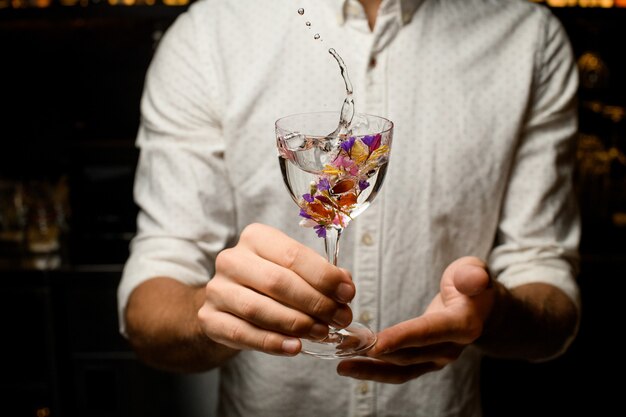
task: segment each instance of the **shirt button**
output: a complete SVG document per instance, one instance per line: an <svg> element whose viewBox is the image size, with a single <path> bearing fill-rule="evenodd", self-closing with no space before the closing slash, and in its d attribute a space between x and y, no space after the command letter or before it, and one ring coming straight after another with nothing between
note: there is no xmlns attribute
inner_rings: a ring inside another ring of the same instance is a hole
<svg viewBox="0 0 626 417"><path fill-rule="evenodd" d="M373 246L374 242L374 240L371 234L370 233L366 233L364 234L363 235L361 241L365 246Z"/></svg>
<svg viewBox="0 0 626 417"><path fill-rule="evenodd" d="M369 390L369 384L366 382L360 382L358 385L357 390L359 394L364 395L368 394Z"/></svg>
<svg viewBox="0 0 626 417"><path fill-rule="evenodd" d="M370 312L366 310L367 311L363 311L359 317L359 321L364 324L368 324L371 322L372 318L372 316Z"/></svg>
<svg viewBox="0 0 626 417"><path fill-rule="evenodd" d="M377 64L377 60L376 57L371 57L369 61L369 68L371 69L375 68Z"/></svg>

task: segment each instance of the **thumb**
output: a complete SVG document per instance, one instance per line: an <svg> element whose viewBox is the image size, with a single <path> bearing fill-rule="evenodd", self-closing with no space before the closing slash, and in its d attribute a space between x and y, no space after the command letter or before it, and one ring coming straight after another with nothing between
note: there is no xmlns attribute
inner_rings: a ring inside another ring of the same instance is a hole
<svg viewBox="0 0 626 417"><path fill-rule="evenodd" d="M472 297L477 296L492 286L491 279L488 271L484 264L478 265L474 262L458 265L454 272L453 281L455 288L462 294Z"/></svg>

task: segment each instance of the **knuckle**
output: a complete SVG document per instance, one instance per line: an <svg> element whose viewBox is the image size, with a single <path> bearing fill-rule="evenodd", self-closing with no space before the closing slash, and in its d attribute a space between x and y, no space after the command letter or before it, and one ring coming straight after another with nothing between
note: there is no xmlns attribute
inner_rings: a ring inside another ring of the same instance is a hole
<svg viewBox="0 0 626 417"><path fill-rule="evenodd" d="M313 316L323 318L329 318L334 307L333 303L321 296L312 299L310 305L310 311Z"/></svg>
<svg viewBox="0 0 626 417"><path fill-rule="evenodd" d="M225 297L223 296L224 288L223 281L216 276L208 282L205 288L205 305L210 305L215 309L219 309L225 305Z"/></svg>
<svg viewBox="0 0 626 417"><path fill-rule="evenodd" d="M211 311L205 303L198 311L197 314L197 319L202 323L209 323L212 313Z"/></svg>
<svg viewBox="0 0 626 417"><path fill-rule="evenodd" d="M257 223L254 223L247 225L242 231L240 235L240 241L244 241L245 242L251 240L252 240L260 233L263 226Z"/></svg>
<svg viewBox="0 0 626 417"><path fill-rule="evenodd" d="M201 322L201 327L204 334L210 339L219 343L225 342L224 334L222 325L216 325L215 320L213 320L213 315L211 311L201 309L198 313L198 316Z"/></svg>
<svg viewBox="0 0 626 417"><path fill-rule="evenodd" d="M287 245L283 253L283 264L287 269L292 269L296 264L298 260L301 255L302 248L297 244L291 244Z"/></svg>
<svg viewBox="0 0 626 417"><path fill-rule="evenodd" d="M337 286L337 276L334 272L330 264L322 265L315 275L312 279L311 285L321 291L329 291Z"/></svg>
<svg viewBox="0 0 626 417"><path fill-rule="evenodd" d="M228 329L227 333L227 337L230 342L232 342L237 345L243 345L246 335L246 333L242 327L242 326L238 325L234 325Z"/></svg>
<svg viewBox="0 0 626 417"><path fill-rule="evenodd" d="M285 331L292 335L299 336L303 336L307 334L310 330L313 324L313 320L307 320L297 316L294 316L285 323Z"/></svg>
<svg viewBox="0 0 626 417"><path fill-rule="evenodd" d="M279 292L284 291L285 285L283 275L279 269L273 268L269 268L263 280L263 285L266 291L271 294L275 294Z"/></svg>
<svg viewBox="0 0 626 417"><path fill-rule="evenodd" d="M214 292L215 283L214 279L213 279L209 281L205 287L204 294L205 292L205 298L206 300L210 300L211 299Z"/></svg>
<svg viewBox="0 0 626 417"><path fill-rule="evenodd" d="M273 334L265 331L262 335L258 343L257 349L258 349L264 352L274 352L278 350L276 346L275 338Z"/></svg>
<svg viewBox="0 0 626 417"><path fill-rule="evenodd" d="M235 249L229 248L223 250L217 254L215 262L216 271L223 271L228 269L233 266L234 262L235 255L233 250Z"/></svg>
<svg viewBox="0 0 626 417"><path fill-rule="evenodd" d="M241 301L240 304L240 313L245 319L249 321L256 322L259 317L261 313L259 306L254 303L247 301Z"/></svg>
<svg viewBox="0 0 626 417"><path fill-rule="evenodd" d="M259 350L263 351L267 351L270 345L270 338L268 333L263 333L258 340L256 348Z"/></svg>
<svg viewBox="0 0 626 417"><path fill-rule="evenodd" d="M224 321L219 312L209 309L203 307L198 313L198 317L200 318L200 327L204 335L211 340L215 342L239 350L240 346L232 341L233 325L232 323L228 323Z"/></svg>

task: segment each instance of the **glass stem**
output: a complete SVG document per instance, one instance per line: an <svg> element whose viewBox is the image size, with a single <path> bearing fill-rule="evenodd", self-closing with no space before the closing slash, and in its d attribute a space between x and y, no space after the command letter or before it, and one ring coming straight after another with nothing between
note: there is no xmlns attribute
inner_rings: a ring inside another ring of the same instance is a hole
<svg viewBox="0 0 626 417"><path fill-rule="evenodd" d="M339 245L339 239L341 235L342 229L337 229L333 227L326 228L325 249L328 261L333 265L337 266L338 255Z"/></svg>
<svg viewBox="0 0 626 417"><path fill-rule="evenodd" d="M333 227L326 228L325 245L325 249L328 261L333 265L337 267L339 244L339 239L343 229L337 229ZM335 344L339 345L343 341L343 337L334 326L329 326L329 334L323 341L327 343Z"/></svg>

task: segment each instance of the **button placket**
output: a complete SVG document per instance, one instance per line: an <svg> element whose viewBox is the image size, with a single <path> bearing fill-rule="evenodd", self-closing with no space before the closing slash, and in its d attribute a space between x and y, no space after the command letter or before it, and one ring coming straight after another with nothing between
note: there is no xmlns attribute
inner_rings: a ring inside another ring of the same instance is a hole
<svg viewBox="0 0 626 417"><path fill-rule="evenodd" d="M352 395L353 403L351 409L352 410L351 415L358 417L370 417L375 415L375 383L368 381L360 381L352 380L353 397Z"/></svg>
<svg viewBox="0 0 626 417"><path fill-rule="evenodd" d="M355 223L355 227L360 243L356 245L354 275L357 280L357 307L355 311L357 319L362 323L367 325L375 331L377 330L378 292L378 277L380 269L380 243L378 239L382 213L381 206L374 203L366 211L361 214ZM375 401L376 387L374 383L367 381L353 381L352 409L355 415L361 417L373 416L375 412Z"/></svg>
<svg viewBox="0 0 626 417"><path fill-rule="evenodd" d="M382 206L380 202L374 201L372 205L360 215L354 225L357 242L355 246L354 267L353 275L357 281L357 291L355 301L352 303L357 320L366 325L376 332L378 328L379 276L381 268L380 229L382 222ZM366 89L361 97L362 112L385 116L386 83L385 78L385 51L375 51L373 46L378 44L374 38L370 52L369 60L365 62L365 80ZM351 412L356 416L363 417L374 416L376 412L376 384L370 381L352 381Z"/></svg>

